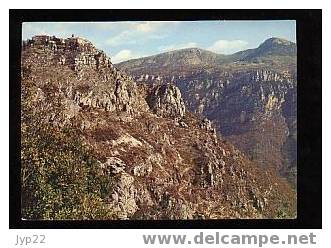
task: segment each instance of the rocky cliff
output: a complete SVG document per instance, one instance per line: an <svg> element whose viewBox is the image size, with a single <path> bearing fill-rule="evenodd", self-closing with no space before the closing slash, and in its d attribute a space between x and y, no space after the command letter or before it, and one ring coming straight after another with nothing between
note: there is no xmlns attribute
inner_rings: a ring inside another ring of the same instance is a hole
<svg viewBox="0 0 331 248"><path fill-rule="evenodd" d="M236 218L292 218L296 216L296 195L287 182L282 179L271 169L261 169L245 155L217 134L214 123L206 118L202 118L186 110L180 89L171 82L171 78L167 83L159 82L152 85L138 83L114 67L109 58L101 51L95 48L90 42L80 38L59 39L55 37L39 36L24 42L22 52L22 211L23 218L34 219L195 219ZM270 86L265 88L264 105L268 105L266 111L276 109L280 112L279 106L284 96ZM248 110L241 120L245 121L251 117ZM294 116L290 108L285 108L288 116ZM246 77L253 81L256 73ZM245 89L242 94L251 89ZM184 98L190 95L184 94Z"/></svg>

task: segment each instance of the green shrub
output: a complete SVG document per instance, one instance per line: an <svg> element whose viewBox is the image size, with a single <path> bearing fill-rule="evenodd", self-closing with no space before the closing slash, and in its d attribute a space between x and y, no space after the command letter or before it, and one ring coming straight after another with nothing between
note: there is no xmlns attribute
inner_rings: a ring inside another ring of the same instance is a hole
<svg viewBox="0 0 331 248"><path fill-rule="evenodd" d="M21 182L22 218L27 219L102 219L111 218L112 214L105 203L105 198L109 195L110 177L102 174L97 161L88 148L82 145L82 141L79 135L79 131L72 127L68 128L61 128L52 126L44 117L50 114L45 112L45 108L40 108L41 102L34 102L33 97L36 87L30 85L29 90L22 92L22 114L21 118L22 122L21 139ZM52 105L52 113L56 114L61 112L61 105Z"/></svg>

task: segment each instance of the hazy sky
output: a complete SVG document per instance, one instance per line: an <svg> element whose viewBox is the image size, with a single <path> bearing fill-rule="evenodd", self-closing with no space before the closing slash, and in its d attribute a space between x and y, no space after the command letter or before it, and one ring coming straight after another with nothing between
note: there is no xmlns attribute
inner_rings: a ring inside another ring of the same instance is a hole
<svg viewBox="0 0 331 248"><path fill-rule="evenodd" d="M182 48L193 47L197 47L224 54L230 54L242 50L256 47L265 40L272 37L284 38L296 43L296 32L295 21L289 21L283 20L281 21L199 21L177 22L159 22L155 21L145 22L86 22L68 23L60 22L29 22L23 23L22 38L27 39L37 34L46 34L64 38L70 37L73 34L87 39L94 43L96 47L105 51L111 58L114 63L134 58L151 55L163 52Z"/></svg>

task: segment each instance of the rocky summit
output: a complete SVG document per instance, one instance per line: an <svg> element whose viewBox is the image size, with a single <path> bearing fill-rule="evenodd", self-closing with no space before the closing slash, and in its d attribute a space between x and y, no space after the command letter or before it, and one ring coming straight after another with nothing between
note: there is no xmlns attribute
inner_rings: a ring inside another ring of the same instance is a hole
<svg viewBox="0 0 331 248"><path fill-rule="evenodd" d="M198 66L219 58L208 53L208 60L194 61L202 54L195 48L190 56L194 71L180 71L176 74L161 74L162 68L153 66L148 73L142 63L138 71L144 74L126 74L119 69L125 66L114 66L104 52L96 48L88 41L77 36L63 39L52 36L36 36L22 43L22 71L21 75L22 95L22 157L22 217L26 219L212 219L233 218L296 218L296 194L287 181L280 177L272 167L262 168L253 160L227 141L228 137L233 141L253 130L256 122L267 130L261 133L261 138L270 131L270 127L278 121L287 128L283 138L291 148L290 140L296 129L294 123L295 83L290 73L270 71L266 68L251 68L244 72L240 70L223 71L216 78L213 67L203 69ZM252 140L247 136L250 147L259 139ZM264 146L269 139L265 138L257 145ZM153 82L146 83L151 77ZM241 124L239 128L233 122ZM271 146L275 143L269 140Z"/></svg>

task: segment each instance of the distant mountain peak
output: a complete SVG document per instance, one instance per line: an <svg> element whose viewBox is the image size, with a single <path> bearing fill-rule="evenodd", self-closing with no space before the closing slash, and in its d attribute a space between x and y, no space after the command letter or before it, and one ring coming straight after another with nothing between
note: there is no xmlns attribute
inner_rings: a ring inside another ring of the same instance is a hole
<svg viewBox="0 0 331 248"><path fill-rule="evenodd" d="M219 56L222 56L217 54L210 51L195 47L190 48L186 48L164 52L159 54L141 58L125 61L118 64L123 66L128 63L134 67L147 66L145 65L152 66L174 66L176 67L181 66L194 65L215 63Z"/></svg>
<svg viewBox="0 0 331 248"><path fill-rule="evenodd" d="M295 43L282 38L281 38L274 37L270 38L264 41L259 47L270 46L292 46L294 45L295 47Z"/></svg>
<svg viewBox="0 0 331 248"><path fill-rule="evenodd" d="M292 57L296 56L297 50L297 48L296 43L289 41L285 39L273 37L266 40L262 43L256 48L254 49L250 49L238 52L230 56L234 62L239 60L244 61L254 61L258 60L262 58L269 58L269 59L273 58L273 60L280 56L283 57Z"/></svg>

